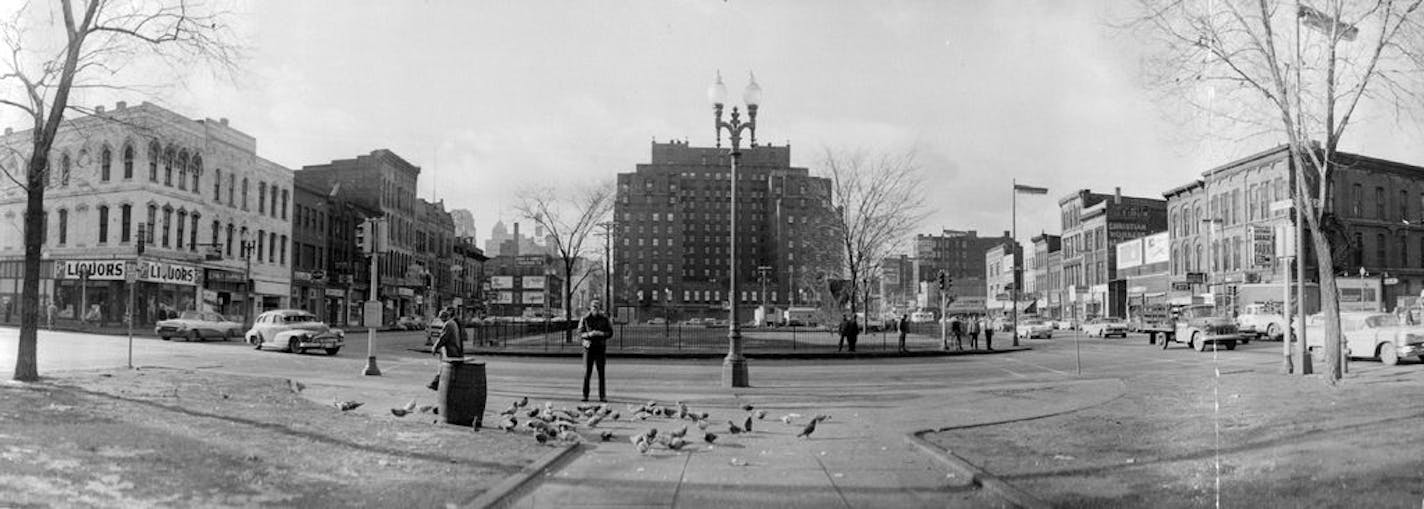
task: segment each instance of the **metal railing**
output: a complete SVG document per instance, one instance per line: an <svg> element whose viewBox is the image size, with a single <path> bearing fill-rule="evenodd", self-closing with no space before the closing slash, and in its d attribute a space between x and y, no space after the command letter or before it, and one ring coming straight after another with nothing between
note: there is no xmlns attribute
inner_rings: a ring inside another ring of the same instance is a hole
<svg viewBox="0 0 1424 509"><path fill-rule="evenodd" d="M649 324L614 324L614 336L608 342L608 351L659 353L711 353L726 352L728 348L727 325ZM476 349L541 352L581 351L582 343L576 336L566 343L563 331L577 326L576 322L540 322L479 324L469 327L467 335ZM760 352L836 351L840 339L837 330L825 327L786 326L782 327L744 327L742 331L744 352ZM914 350L942 349L938 323L914 323L907 329L907 348ZM865 331L858 336L857 351L894 351L898 349L898 332L892 328Z"/></svg>

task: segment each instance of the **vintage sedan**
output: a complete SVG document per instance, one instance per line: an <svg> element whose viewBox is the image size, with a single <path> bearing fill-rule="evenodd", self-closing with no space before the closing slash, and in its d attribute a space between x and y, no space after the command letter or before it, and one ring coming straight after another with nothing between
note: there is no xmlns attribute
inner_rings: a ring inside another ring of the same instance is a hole
<svg viewBox="0 0 1424 509"><path fill-rule="evenodd" d="M1128 331L1128 326L1127 322L1119 318L1102 318L1090 320L1081 327L1085 335L1092 337L1100 337L1105 338L1109 336L1115 336L1126 338Z"/></svg>
<svg viewBox="0 0 1424 509"><path fill-rule="evenodd" d="M1387 365L1396 365L1401 358L1414 357L1424 363L1424 325L1402 325L1395 314L1375 312L1340 312L1341 332L1345 340L1345 346L1350 357L1376 359ZM1312 348L1323 347L1324 320L1322 315L1316 314L1307 318L1306 331L1306 343Z"/></svg>
<svg viewBox="0 0 1424 509"><path fill-rule="evenodd" d="M1041 337L1047 339L1052 339L1053 326L1048 322L1039 318L1024 318L1019 321L1015 333L1018 338L1036 338Z"/></svg>
<svg viewBox="0 0 1424 509"><path fill-rule="evenodd" d="M164 340L169 340L176 337L190 341L205 340L211 338L219 338L225 341L233 337L239 337L243 324L229 319L218 313L192 310L182 312L178 318L158 321L155 326L154 333Z"/></svg>
<svg viewBox="0 0 1424 509"><path fill-rule="evenodd" d="M281 350L292 353L298 353L310 349L322 349L329 355L336 355L344 345L344 331L329 327L308 311L286 309L265 312L258 316L252 327L246 334L246 341L260 350L266 347L274 346Z"/></svg>

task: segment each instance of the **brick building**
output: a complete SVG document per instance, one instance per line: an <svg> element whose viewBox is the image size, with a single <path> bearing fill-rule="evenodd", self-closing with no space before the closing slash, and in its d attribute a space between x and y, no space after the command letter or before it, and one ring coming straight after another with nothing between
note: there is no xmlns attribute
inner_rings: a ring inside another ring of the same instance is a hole
<svg viewBox="0 0 1424 509"><path fill-rule="evenodd" d="M1166 200L1122 196L1120 189L1111 194L1099 194L1083 188L1059 200L1062 224L1062 255L1063 291L1072 310L1068 315L1081 320L1104 316L1123 317L1126 312L1126 287L1110 284L1118 279L1115 273L1116 244L1165 230L1167 222Z"/></svg>

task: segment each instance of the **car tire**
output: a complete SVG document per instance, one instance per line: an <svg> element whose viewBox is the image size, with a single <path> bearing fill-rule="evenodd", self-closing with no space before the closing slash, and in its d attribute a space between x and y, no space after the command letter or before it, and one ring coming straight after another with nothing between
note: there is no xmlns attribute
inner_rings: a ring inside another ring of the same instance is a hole
<svg viewBox="0 0 1424 509"><path fill-rule="evenodd" d="M1393 343L1382 343L1379 348L1379 352L1377 356L1381 363L1387 366L1393 366L1398 364L1399 358L1397 351Z"/></svg>
<svg viewBox="0 0 1424 509"><path fill-rule="evenodd" d="M249 343L253 344L255 350L261 350L263 341L262 337L259 335L249 338Z"/></svg>
<svg viewBox="0 0 1424 509"><path fill-rule="evenodd" d="M1171 340L1170 335L1166 333L1162 333L1160 338L1161 346L1161 350L1166 350Z"/></svg>
<svg viewBox="0 0 1424 509"><path fill-rule="evenodd" d="M298 345L298 341L294 336L293 338L289 338L286 349L286 352L291 353L300 353L301 351Z"/></svg>
<svg viewBox="0 0 1424 509"><path fill-rule="evenodd" d="M168 336L161 336L161 339L164 341L169 341L171 338Z"/></svg>
<svg viewBox="0 0 1424 509"><path fill-rule="evenodd" d="M1237 342L1233 341L1229 341L1225 343L1225 349L1229 351L1234 350L1235 350L1236 346L1237 346Z"/></svg>
<svg viewBox="0 0 1424 509"><path fill-rule="evenodd" d="M1268 340L1275 340L1279 337L1284 341L1284 336L1280 334L1280 329L1277 325L1273 323L1268 326L1266 338Z"/></svg>
<svg viewBox="0 0 1424 509"><path fill-rule="evenodd" d="M329 356L333 356L337 355L340 350L340 347L336 347L332 348L326 348L325 351Z"/></svg>
<svg viewBox="0 0 1424 509"><path fill-rule="evenodd" d="M1199 340L1199 333L1194 332L1191 337L1189 341L1189 346L1199 352L1203 352L1206 350L1206 346L1203 342Z"/></svg>
<svg viewBox="0 0 1424 509"><path fill-rule="evenodd" d="M193 342L203 340L198 330L194 329L190 330L186 341Z"/></svg>

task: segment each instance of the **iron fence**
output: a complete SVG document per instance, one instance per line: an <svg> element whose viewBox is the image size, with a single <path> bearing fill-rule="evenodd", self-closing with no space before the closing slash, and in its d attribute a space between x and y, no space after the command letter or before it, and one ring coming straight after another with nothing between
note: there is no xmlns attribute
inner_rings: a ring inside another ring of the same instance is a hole
<svg viewBox="0 0 1424 509"><path fill-rule="evenodd" d="M608 351L688 353L727 352L729 345L728 328L724 325L652 324L615 324L613 337L608 341ZM469 336L477 349L543 352L578 351L582 349L581 341L571 333L566 341L564 332L577 326L576 322L542 322L538 323L511 323L481 324L471 327ZM839 333L832 328L818 327L787 326L783 327L746 327L741 330L744 352L835 351L839 346ZM910 324L907 333L907 348L918 350L942 348L938 323ZM856 351L893 351L898 349L898 332L891 328L864 331L859 337Z"/></svg>

